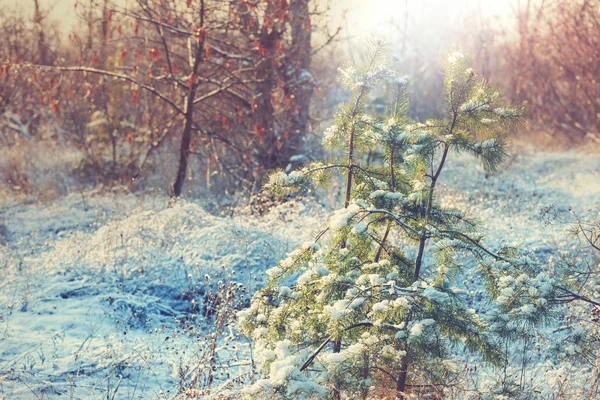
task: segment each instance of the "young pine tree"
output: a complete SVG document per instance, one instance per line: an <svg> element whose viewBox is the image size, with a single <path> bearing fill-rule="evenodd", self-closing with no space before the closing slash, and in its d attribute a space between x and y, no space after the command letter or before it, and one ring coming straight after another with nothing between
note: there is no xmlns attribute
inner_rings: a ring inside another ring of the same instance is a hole
<svg viewBox="0 0 600 400"><path fill-rule="evenodd" d="M445 118L418 123L407 118L407 79L395 75L385 64L385 51L381 41L374 41L362 67L345 69L341 73L341 83L352 91L350 101L340 107L335 116L335 124L325 132L324 142L333 148L342 147L344 157L326 162L315 162L289 174L280 171L271 175L267 188L277 192L293 190L312 184L326 184L330 175L341 174L346 181L343 208L336 211L314 241L295 250L275 268L268 270L268 286L255 294L250 307L239 314L242 329L256 344L255 357L262 369L264 378L244 390L249 397L290 399L315 398L353 398L384 397L387 390L392 397L433 390L456 374L458 367L452 359L451 350L461 346L492 363L501 361L503 356L498 340L488 333L488 325L475 311L467 308L469 297L454 285L458 272L463 266L476 264L492 293L496 277L493 268L503 253L492 253L483 246L478 228L459 211L441 207L438 195L438 182L451 153L466 152L479 159L486 170L494 171L506 157L505 141L500 133L521 123L523 111L517 107L503 107L501 93L476 75L469 66L469 58L460 52L451 53L444 62L447 109ZM370 91L379 86L393 94L386 118L378 119L366 113ZM365 162L366 154L381 150L382 159L377 162Z"/></svg>

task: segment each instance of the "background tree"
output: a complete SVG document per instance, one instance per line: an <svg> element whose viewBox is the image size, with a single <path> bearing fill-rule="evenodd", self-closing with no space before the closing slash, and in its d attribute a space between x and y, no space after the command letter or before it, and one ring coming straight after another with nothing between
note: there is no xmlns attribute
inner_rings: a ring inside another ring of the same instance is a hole
<svg viewBox="0 0 600 400"><path fill-rule="evenodd" d="M599 48L597 31L600 26L599 2L594 0L558 1L551 0L541 1L528 0L517 3L507 29L496 29L489 27L482 29L482 34L491 34L500 38L495 43L489 41L486 48L492 60L491 68L495 74L494 81L504 83L508 90L508 96L515 101L527 101L531 119L530 130L537 134L533 139L554 144L577 145L588 142L600 142L600 108L597 78L597 64L593 60L597 59Z"/></svg>
<svg viewBox="0 0 600 400"><path fill-rule="evenodd" d="M54 104L53 98L45 93L46 89L53 84L50 78L40 74L19 74L18 63L37 62L42 55L48 60L53 56L50 48L58 46L59 41L57 31L50 22L45 20L45 11L38 7L30 17L24 16L20 11L7 8L0 10L0 59L2 74L0 78L0 114L3 118L1 126L8 128L0 131L0 137L10 143L17 142L16 138L32 141L40 138L40 125L42 121L52 120L52 107L40 109L41 104L50 105Z"/></svg>
<svg viewBox="0 0 600 400"><path fill-rule="evenodd" d="M121 84L134 104L142 90L159 99L170 111L163 117L171 127L167 132L149 141L149 152L164 140L173 129L179 131L180 138L178 167L172 190L174 195L180 195L187 175L190 154L198 155L206 171L208 186L213 173L223 173L229 184L252 184L260 181L265 170L287 165L289 158L300 150L303 137L310 128L309 106L315 83L310 73L312 17L314 11L307 0L275 0L257 3L242 1L225 2L210 0L148 2L140 0L134 7L124 9L106 2L86 2L83 12L88 37L85 45L80 41L81 48L90 49L95 20L101 15L100 43L92 55L81 59L90 66L54 66L46 71L77 72L104 76L112 85ZM112 69L98 63L98 59L107 60L108 54L118 50L121 56L117 67ZM107 39L111 39L112 50L107 50ZM101 81L89 83L91 87L100 86ZM106 104L110 102L106 97L99 102Z"/></svg>

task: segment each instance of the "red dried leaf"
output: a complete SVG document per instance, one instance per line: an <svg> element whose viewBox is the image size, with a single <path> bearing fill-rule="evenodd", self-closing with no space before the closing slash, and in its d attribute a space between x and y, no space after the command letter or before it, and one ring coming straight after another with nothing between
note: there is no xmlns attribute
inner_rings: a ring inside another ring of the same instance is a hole
<svg viewBox="0 0 600 400"><path fill-rule="evenodd" d="M206 29L203 27L197 27L194 32L194 36L197 42L199 42L199 43L204 41L207 35Z"/></svg>
<svg viewBox="0 0 600 400"><path fill-rule="evenodd" d="M241 5L245 6L247 10L252 11L256 9L258 5L259 2L253 2L245 0L244 0L240 2L241 4Z"/></svg>
<svg viewBox="0 0 600 400"><path fill-rule="evenodd" d="M159 60L161 56L160 51L159 49L155 48L151 48L148 53L148 57L150 58L152 62L155 62Z"/></svg>
<svg viewBox="0 0 600 400"><path fill-rule="evenodd" d="M268 49L259 45L258 51L260 56L262 57L266 57L268 54Z"/></svg>
<svg viewBox="0 0 600 400"><path fill-rule="evenodd" d="M259 137L259 143L262 144L264 143L264 138L265 130L262 124L259 122L254 125L254 130L255 134Z"/></svg>
<svg viewBox="0 0 600 400"><path fill-rule="evenodd" d="M188 81L188 85L190 88L195 84L198 82L198 77L194 74L192 74L189 79Z"/></svg>
<svg viewBox="0 0 600 400"><path fill-rule="evenodd" d="M55 115L55 116L59 114L59 108L58 106L59 102L52 96L50 96L49 100L49 104Z"/></svg>
<svg viewBox="0 0 600 400"><path fill-rule="evenodd" d="M264 173L265 169L264 166L260 165L256 167L256 177L258 180L262 179L262 177Z"/></svg>
<svg viewBox="0 0 600 400"><path fill-rule="evenodd" d="M267 29L268 31L271 28L272 24L272 22L271 18L267 15L265 15L263 19L263 24Z"/></svg>
<svg viewBox="0 0 600 400"><path fill-rule="evenodd" d="M294 100L292 96L288 95L284 97L284 102L287 108L292 108L294 104Z"/></svg>
<svg viewBox="0 0 600 400"><path fill-rule="evenodd" d="M283 54L285 51L283 44L284 43L280 40L277 40L276 43L276 54Z"/></svg>
<svg viewBox="0 0 600 400"><path fill-rule="evenodd" d="M288 5L286 0L280 0L279 3L279 22L281 23L285 22L285 18L287 10L287 7Z"/></svg>

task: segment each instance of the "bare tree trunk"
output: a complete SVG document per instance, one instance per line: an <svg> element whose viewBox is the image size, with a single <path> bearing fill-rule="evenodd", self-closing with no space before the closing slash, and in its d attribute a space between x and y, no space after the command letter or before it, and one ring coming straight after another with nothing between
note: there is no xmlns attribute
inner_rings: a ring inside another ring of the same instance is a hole
<svg viewBox="0 0 600 400"><path fill-rule="evenodd" d="M93 38L94 26L93 15L95 4L93 0L90 0L89 7L87 11L87 15L85 16L87 25L87 36L86 51L89 55L93 48Z"/></svg>
<svg viewBox="0 0 600 400"><path fill-rule="evenodd" d="M194 100L196 91L198 84L195 79L190 79L190 85L188 94L186 99L185 110L185 121L182 136L179 155L179 164L176 179L173 188L173 196L178 197L181 195L183 185L187 175L188 159L190 148L193 124ZM203 56L205 41L203 37L198 43L195 50L195 55L191 73L192 77L197 77L198 69ZM204 28L205 5L204 0L200 0L200 14L199 16L200 28Z"/></svg>
<svg viewBox="0 0 600 400"><path fill-rule="evenodd" d="M117 163L117 136L116 131L111 125L109 135L110 133L110 137L112 149L112 161L111 166L112 172L112 178L116 180L118 178Z"/></svg>
<svg viewBox="0 0 600 400"><path fill-rule="evenodd" d="M34 0L34 22L35 28L37 32L38 41L37 41L39 56L39 63L42 65L49 65L47 44L46 43L44 30L42 26L43 17L39 5L39 0Z"/></svg>
<svg viewBox="0 0 600 400"><path fill-rule="evenodd" d="M176 179L173 188L173 195L178 198L181 194L183 185L187 174L188 158L190 147L193 122L193 101L196 87L194 83L190 89L186 106L184 130L183 128L179 157L179 164Z"/></svg>
<svg viewBox="0 0 600 400"><path fill-rule="evenodd" d="M408 363L408 358L409 357L405 356L402 361L399 373L397 380L397 386L396 388L399 393L399 395L401 399L405 399L406 397L404 393L406 386L407 375Z"/></svg>
<svg viewBox="0 0 600 400"><path fill-rule="evenodd" d="M259 143L257 157L261 169L257 173L256 180L259 185L262 180L262 169L268 170L278 166L279 153L267 149L274 149L274 144L277 140L277 132L275 131L274 110L272 99L273 90L277 83L277 68L273 61L277 51L277 43L281 42L282 37L278 24L272 22L273 25L263 25L260 31L259 42L260 50L262 54L257 67L256 74L256 78L259 82L256 87L258 94L255 98L256 108L254 122L254 131L259 137ZM265 12L265 18L273 19L273 15L276 11L277 2L272 0L267 1L267 8Z"/></svg>
<svg viewBox="0 0 600 400"><path fill-rule="evenodd" d="M286 95L293 98L297 110L293 116L287 129L289 134L285 144L283 145L287 148L286 157L299 150L302 138L308 130L310 118L310 105L314 89L314 81L310 75L309 70L311 59L311 23L308 0L293 0L290 4L292 44L289 61L286 57L286 64L293 66L293 73L288 78L288 85L286 85Z"/></svg>
<svg viewBox="0 0 600 400"><path fill-rule="evenodd" d="M108 8L108 0L104 0L104 4L102 10L101 33L100 53L103 58L106 58L105 49L109 34L109 24L110 26L109 15L110 11Z"/></svg>
<svg viewBox="0 0 600 400"><path fill-rule="evenodd" d="M336 382L334 384L332 396L334 400L340 400L341 398L341 394L339 384L340 383ZM333 353L340 353L341 349L341 340L339 339L334 340Z"/></svg>

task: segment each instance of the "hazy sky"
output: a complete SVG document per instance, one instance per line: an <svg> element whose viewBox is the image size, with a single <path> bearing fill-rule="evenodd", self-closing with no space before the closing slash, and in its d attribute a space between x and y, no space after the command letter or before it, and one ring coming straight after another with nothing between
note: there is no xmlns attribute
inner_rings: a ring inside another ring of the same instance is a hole
<svg viewBox="0 0 600 400"><path fill-rule="evenodd" d="M445 18L467 8L480 7L488 15L496 15L505 13L510 10L511 0L339 0L334 2L336 11L340 13L342 9L349 9L348 18L348 25L356 32L366 32L379 28L384 23L393 18L399 21L403 21L405 11L408 4L409 15L417 15L424 10L431 19ZM74 0L39 0L42 7L47 10L51 9L50 18L59 21L68 32L74 23ZM0 7L13 7L18 6L26 12L32 12L34 0L0 0Z"/></svg>
<svg viewBox="0 0 600 400"><path fill-rule="evenodd" d="M488 16L503 14L509 11L513 0L341 0L338 7L342 8L346 7L352 10L348 16L351 26L361 30L371 30L376 29L383 23L388 21L392 18L402 22L407 8L410 16L420 15L424 12L427 17L435 20L448 18L467 9L472 9L480 7L484 14Z"/></svg>
<svg viewBox="0 0 600 400"><path fill-rule="evenodd" d="M54 21L58 21L65 26L67 30L70 29L75 21L74 18L75 14L74 7L75 0L39 0L43 11L50 11L49 18ZM21 9L26 15L30 14L32 17L34 8L34 0L0 0L0 7L16 8L17 7Z"/></svg>

